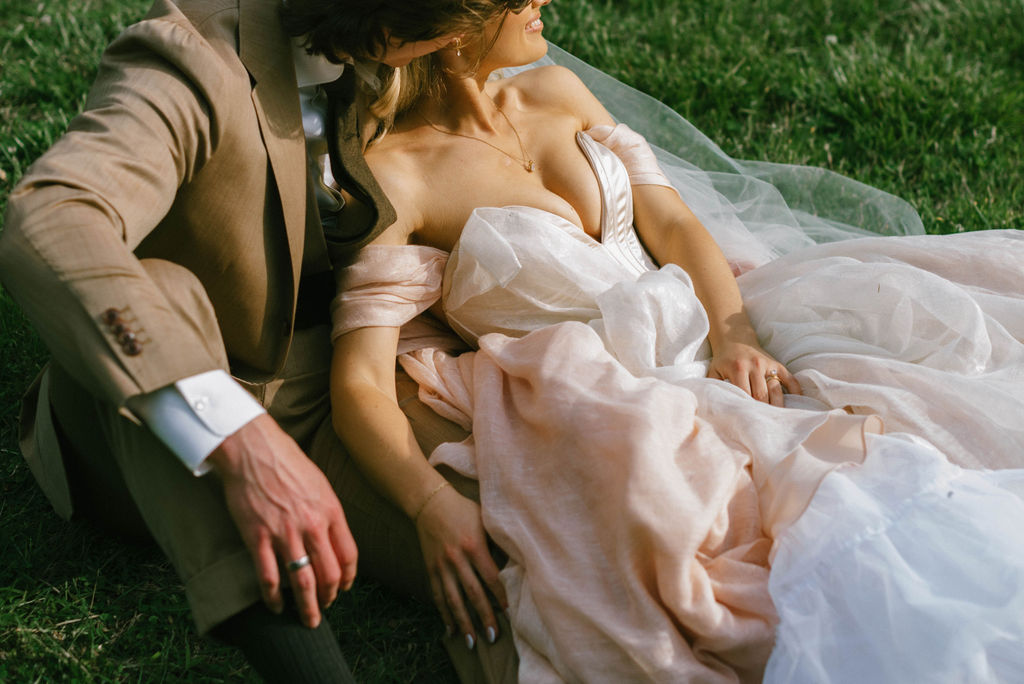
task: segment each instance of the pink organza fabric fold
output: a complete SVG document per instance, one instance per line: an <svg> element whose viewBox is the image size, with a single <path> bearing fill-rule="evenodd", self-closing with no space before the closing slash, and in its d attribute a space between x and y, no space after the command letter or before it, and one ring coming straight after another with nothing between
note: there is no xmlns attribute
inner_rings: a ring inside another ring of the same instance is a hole
<svg viewBox="0 0 1024 684"><path fill-rule="evenodd" d="M403 367L420 382L444 376L445 381L429 391L467 416L474 435L464 442L439 445L429 460L478 478L485 529L510 558L500 576L507 592L520 662L520 682L603 681L700 682L758 682L773 643L776 614L767 588L773 536L800 516L822 478L837 465L864 459L865 434L881 428L877 420L835 412L775 411L780 423L773 435L761 422L755 430L737 429L741 419L723 411L722 401L703 392L712 382L703 380L692 388L632 374L610 356L596 331L582 323L570 322L543 327L519 339L493 333L480 337L480 350L456 358L420 351L403 358Z"/></svg>
<svg viewBox="0 0 1024 684"><path fill-rule="evenodd" d="M331 304L332 341L353 330L366 327L401 327L398 352L402 354L422 348L462 351L468 348L448 327L425 312L440 299L444 271L448 256L447 252L427 246L400 246L370 245L362 249L358 260L336 273L338 293Z"/></svg>

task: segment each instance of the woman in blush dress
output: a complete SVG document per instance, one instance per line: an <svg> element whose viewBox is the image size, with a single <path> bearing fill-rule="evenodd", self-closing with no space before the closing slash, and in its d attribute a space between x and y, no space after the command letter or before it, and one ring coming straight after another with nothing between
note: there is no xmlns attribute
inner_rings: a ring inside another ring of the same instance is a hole
<svg viewBox="0 0 1024 684"><path fill-rule="evenodd" d="M366 157L395 206L399 220L338 274L332 395L335 427L360 469L415 523L441 618L472 647L481 636L492 642L499 628L489 596L507 609L520 658L520 681L1012 681L1024 675L1024 551L1022 473L1024 398L1016 391L1024 377L1024 238L1015 230L952 236L866 237L865 227L912 233L920 226L915 213L898 199L820 170L723 162L724 169L703 168L649 147L642 137L614 119L577 74L552 65L493 80L496 71L531 64L546 54L541 11L549 0L515 5L476 39L460 40L405 72L396 122ZM419 398L466 431L424 454L394 393L396 358L419 385ZM448 469L479 482L479 502L448 485ZM508 558L500 572L489 551L488 536Z"/></svg>

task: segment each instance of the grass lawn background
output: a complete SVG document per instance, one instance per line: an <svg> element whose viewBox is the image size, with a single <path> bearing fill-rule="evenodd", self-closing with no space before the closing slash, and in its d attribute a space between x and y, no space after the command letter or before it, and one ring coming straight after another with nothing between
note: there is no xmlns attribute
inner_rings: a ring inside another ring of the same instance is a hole
<svg viewBox="0 0 1024 684"><path fill-rule="evenodd" d="M546 36L563 48L674 107L735 157L825 166L908 199L919 210L930 233L1024 226L1024 3L1019 0L806 0L716 0L700 3L677 0L557 0L545 10ZM83 522L65 524L51 511L16 451L17 398L45 360L45 350L5 292L0 294L0 681L203 681L252 679L242 658L195 635L178 580L155 548L126 546L108 539ZM23 170L57 138L81 106L102 48L124 25L143 16L150 0L0 0L0 213ZM410 606L362 580L328 612L359 682L453 682L445 654L435 640L442 626L429 607Z"/></svg>

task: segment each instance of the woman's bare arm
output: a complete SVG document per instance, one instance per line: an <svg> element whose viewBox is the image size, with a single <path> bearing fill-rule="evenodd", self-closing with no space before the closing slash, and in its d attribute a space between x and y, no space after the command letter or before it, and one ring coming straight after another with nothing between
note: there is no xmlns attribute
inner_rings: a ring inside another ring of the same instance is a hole
<svg viewBox="0 0 1024 684"><path fill-rule="evenodd" d="M661 186L642 185L633 187L635 222L640 238L658 263L674 263L686 270L693 282L696 294L706 310L710 325L709 340L713 354L709 376L726 380L749 393L756 399L778 405L783 405L782 388L792 393L801 393L799 382L785 368L762 349L745 310L740 291L733 274L720 249L703 225L673 189ZM768 381L766 375L771 370L777 371L779 383Z"/></svg>
<svg viewBox="0 0 1024 684"><path fill-rule="evenodd" d="M399 329L374 327L355 330L340 337L335 343L331 371L332 420L335 430L358 462L363 471L387 498L412 518L429 492L443 481L443 477L428 464L415 439L407 419L398 405L395 390L395 353Z"/></svg>
<svg viewBox="0 0 1024 684"><path fill-rule="evenodd" d="M463 595L476 612L490 640L498 636L498 625L484 586L505 605L507 601L498 577L499 570L489 553L479 505L455 491L428 462L418 445L408 420L398 405L395 389L395 355L399 332L397 328L370 327L350 331L335 341L331 372L332 421L336 431L365 474L385 496L408 515L416 527L429 575L433 598L450 633L457 629L465 636L469 645L477 638Z"/></svg>

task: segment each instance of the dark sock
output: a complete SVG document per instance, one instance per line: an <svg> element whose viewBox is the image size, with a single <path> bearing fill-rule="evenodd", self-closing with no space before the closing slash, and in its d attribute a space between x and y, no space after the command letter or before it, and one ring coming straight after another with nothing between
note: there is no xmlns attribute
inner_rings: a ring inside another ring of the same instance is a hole
<svg viewBox="0 0 1024 684"><path fill-rule="evenodd" d="M330 684L355 682L326 618L314 629L303 626L295 609L288 605L280 616L270 612L263 603L257 603L230 618L216 627L213 632L216 638L241 650L254 670L270 684Z"/></svg>

